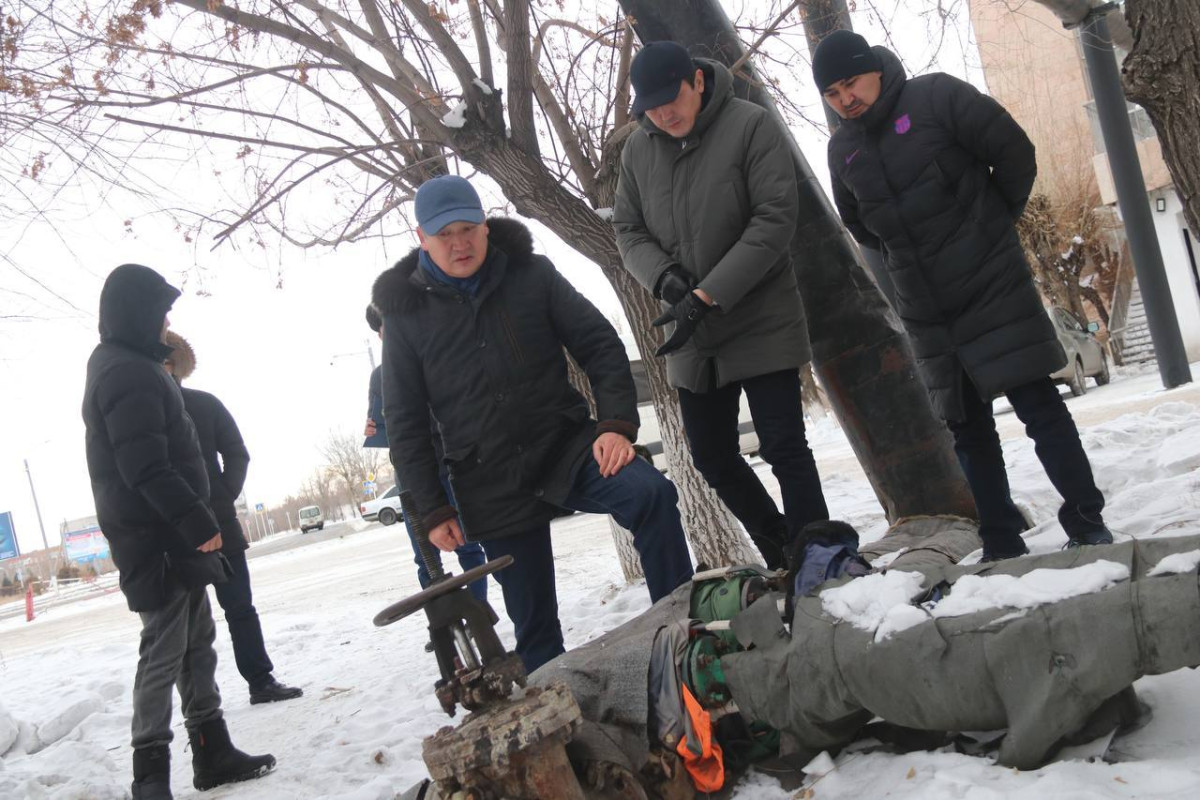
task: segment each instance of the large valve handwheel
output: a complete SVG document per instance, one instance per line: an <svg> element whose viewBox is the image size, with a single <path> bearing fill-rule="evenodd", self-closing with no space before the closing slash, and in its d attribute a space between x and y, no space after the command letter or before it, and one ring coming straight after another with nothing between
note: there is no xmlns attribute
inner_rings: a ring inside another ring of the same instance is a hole
<svg viewBox="0 0 1200 800"><path fill-rule="evenodd" d="M387 607L376 615L373 620L375 626L385 626L398 621L422 609L433 600L460 589L477 580L506 567L513 563L513 556L505 555L499 558L489 561L460 575L453 575L435 583L415 594L401 600Z"/></svg>

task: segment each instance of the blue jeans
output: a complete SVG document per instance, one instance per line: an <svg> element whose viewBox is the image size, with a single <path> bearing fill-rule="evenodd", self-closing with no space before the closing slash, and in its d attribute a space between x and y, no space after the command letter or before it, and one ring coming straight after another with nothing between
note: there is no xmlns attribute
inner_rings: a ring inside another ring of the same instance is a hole
<svg viewBox="0 0 1200 800"><path fill-rule="evenodd" d="M621 525L631 531L640 557L652 603L665 596L691 577L693 570L677 506L678 496L674 485L647 462L637 457L614 476L602 478L594 459L588 455L563 506L586 513L609 514ZM482 542L489 559L512 554L515 563L494 575L501 585L507 612L514 624L517 642L516 650L529 674L564 651L562 631L558 615L550 526L545 524L525 532Z"/></svg>
<svg viewBox="0 0 1200 800"><path fill-rule="evenodd" d="M486 559L483 548L476 542L468 542L454 550L461 568L464 573L485 563ZM414 554L414 561L417 567L418 580L422 588L428 587L431 581L429 573L422 557L408 517L405 515L404 522ZM482 602L487 602L487 580L485 576L468 585L473 595ZM453 492L448 477L444 473L440 478L450 504L455 504Z"/></svg>

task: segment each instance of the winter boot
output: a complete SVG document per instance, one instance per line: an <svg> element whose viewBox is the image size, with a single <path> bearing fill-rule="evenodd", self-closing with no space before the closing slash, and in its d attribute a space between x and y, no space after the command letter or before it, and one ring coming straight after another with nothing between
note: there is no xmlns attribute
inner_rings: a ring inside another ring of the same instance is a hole
<svg viewBox="0 0 1200 800"><path fill-rule="evenodd" d="M268 676L265 682L250 688L250 704L268 703L292 699L303 695L303 690L298 687L292 687L281 684L273 676Z"/></svg>
<svg viewBox="0 0 1200 800"><path fill-rule="evenodd" d="M1075 548L1087 546L1113 544L1113 535L1107 527L1102 527L1096 530L1091 530L1083 532L1070 536L1066 548Z"/></svg>
<svg viewBox="0 0 1200 800"><path fill-rule="evenodd" d="M224 719L220 719L201 724L198 728L188 732L193 754L194 787L202 791L225 784L255 779L269 772L275 767L276 761L272 755L251 756L233 747Z"/></svg>
<svg viewBox="0 0 1200 800"><path fill-rule="evenodd" d="M133 766L134 780L131 786L132 800L174 800L170 788L170 751L167 745L133 750Z"/></svg>

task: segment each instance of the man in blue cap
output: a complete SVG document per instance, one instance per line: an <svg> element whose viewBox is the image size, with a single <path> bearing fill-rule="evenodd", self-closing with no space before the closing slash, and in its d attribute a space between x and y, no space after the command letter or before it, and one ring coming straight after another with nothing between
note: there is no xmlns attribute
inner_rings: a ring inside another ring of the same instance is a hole
<svg viewBox="0 0 1200 800"><path fill-rule="evenodd" d="M1029 525L1013 502L992 410L992 397L1004 393L1035 444L1035 452L1063 501L1058 516L1072 546L1108 544L1113 538L1103 519L1104 498L1096 484L1075 423L1049 375L1066 365L1066 357L1033 280L1015 227L1032 189L1037 169L1033 144L1002 105L953 75L933 73L909 79L897 57L884 47L872 47L858 34L840 29L821 41L813 54L813 76L827 103L844 120L829 142L829 162L834 199L844 224L862 246L882 251L890 301L904 323L932 404L954 435L956 452L978 507L984 561L1020 556L1028 551L1021 534Z"/></svg>
<svg viewBox="0 0 1200 800"><path fill-rule="evenodd" d="M694 465L745 528L769 567L782 567L784 546L808 523L829 518L815 461L804 432L799 371L811 358L805 317L789 249L799 214L794 163L781 127L761 107L735 97L731 72L717 61L694 59L677 43L662 41L645 45L632 63L633 109L642 124L624 146L613 220L624 267L663 303L664 313L654 324L674 323L669 339L656 353L666 357L668 381L676 389ZM742 393L748 401L763 459L770 464L782 490L783 514L739 451L738 420Z"/></svg>
<svg viewBox="0 0 1200 800"><path fill-rule="evenodd" d="M400 484L411 492L434 545L447 552L469 540L481 542L489 559L512 554L514 565L497 574L517 639L516 650L529 672L565 650L558 613L549 522L565 510L609 514L633 533L652 601L660 599L693 574L672 484L633 451L638 427L636 392L625 350L611 323L557 272L548 258L534 253L530 231L514 219L486 218L479 197L468 181L445 175L422 184L414 200L420 246L376 279L371 300L383 317L383 396L391 459ZM568 379L566 352L585 370L595 401L596 419ZM431 410L439 426L444 453L439 465L428 428ZM457 509L438 478L442 464L447 467Z"/></svg>

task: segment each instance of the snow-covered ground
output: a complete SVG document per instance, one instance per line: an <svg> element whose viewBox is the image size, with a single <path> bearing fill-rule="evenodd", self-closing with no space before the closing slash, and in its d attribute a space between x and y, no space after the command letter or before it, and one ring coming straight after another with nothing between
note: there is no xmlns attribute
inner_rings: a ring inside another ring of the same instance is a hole
<svg viewBox="0 0 1200 800"><path fill-rule="evenodd" d="M424 776L420 740L448 723L431 692L437 666L424 651L424 620L413 617L386 628L372 627L375 612L418 589L407 541L399 527L376 528L252 559L256 601L279 679L305 687L303 699L251 708L218 614L219 678L225 691L225 711L235 742L250 752L274 752L280 766L266 779L201 793L193 790L181 721L176 714L173 780L176 797L389 800ZM18 617L0 621L0 754L0 798L125 798L130 778L130 700L139 625L118 593L50 608L30 624ZM988 759L941 752L905 754L845 752L826 775L811 780L803 793L783 790L772 778L751 775L733 795L739 800L888 797L934 800L998 800L1002 798L1192 798L1200 796L1200 676L1186 671L1142 680L1136 686L1154 715L1146 726L1113 742L1116 764L1067 759L1027 773L995 766ZM1099 482L1108 499L1107 519L1118 538L1200 533L1200 387L1162 392L1154 373L1117 375L1111 385L1070 401ZM554 523L560 601L568 647L584 643L648 607L644 585L623 586L604 519L578 514ZM856 526L868 541L887 529L870 488L836 425L822 420L810 430L832 512ZM1033 552L1055 551L1065 540L1054 518L1058 502L1012 412L998 416L1015 496L1040 523L1028 539ZM511 644L511 628L505 621L500 633ZM492 584L492 600L500 606L498 587ZM757 467L772 488L769 469Z"/></svg>

